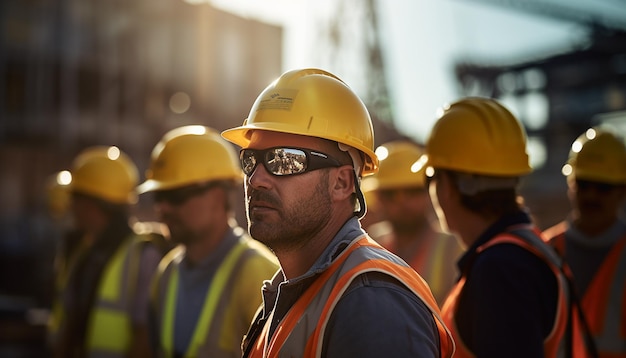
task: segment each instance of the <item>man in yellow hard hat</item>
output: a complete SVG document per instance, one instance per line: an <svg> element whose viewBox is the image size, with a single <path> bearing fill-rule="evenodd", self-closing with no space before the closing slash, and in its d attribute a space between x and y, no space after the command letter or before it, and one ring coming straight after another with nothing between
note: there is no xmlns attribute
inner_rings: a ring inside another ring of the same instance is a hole
<svg viewBox="0 0 626 358"><path fill-rule="evenodd" d="M458 275L454 262L463 253L463 248L454 236L441 231L433 210L425 184L425 176L422 170L413 173L410 166L422 156L423 151L417 144L407 140L397 140L380 145L375 151L380 161L379 173L364 179L362 185L364 192L373 191L376 196L379 208L383 213L385 220L369 227L368 231L373 239L402 258L426 280L437 302L441 304L454 284Z"/></svg>
<svg viewBox="0 0 626 358"><path fill-rule="evenodd" d="M52 222L54 232L49 234L54 236L54 241L58 250L55 254L55 273L56 279L61 279L66 276L65 267L72 258L76 244L82 238L82 233L78 230L75 227L71 213L71 198L72 194L70 188L72 176L68 170L59 171L48 177L45 183L45 190L46 208L48 215Z"/></svg>
<svg viewBox="0 0 626 358"><path fill-rule="evenodd" d="M130 225L130 206L136 202L135 188L138 178L137 169L131 159L117 147L96 146L85 149L74 159L69 186L71 194L71 208L77 232L81 233L61 251L64 259L57 284L59 288L59 310L54 313L55 322L51 323L53 352L54 357L123 357L144 355L149 347L147 321L149 294L152 277L163 254L155 244L158 238L151 235L139 235L134 233Z"/></svg>
<svg viewBox="0 0 626 358"><path fill-rule="evenodd" d="M140 193L152 193L159 219L169 230L172 241L180 245L163 259L154 285L151 327L155 354L160 357L201 357L224 358L241 356L241 341L251 320L261 303L260 286L265 279L270 279L278 267L276 258L265 246L250 238L234 219L234 197L243 177L234 148L213 129L198 124L174 129L165 134L152 153L150 166L146 173L146 181L137 188Z"/></svg>
<svg viewBox="0 0 626 358"><path fill-rule="evenodd" d="M581 308L594 343L600 357L626 357L626 222L623 217L619 217L620 206L624 204L626 197L626 149L623 138L609 130L598 128L590 128L576 139L571 148L569 159L562 170L567 179L569 197L572 205L572 211L568 219L545 231L545 236L567 262L572 269L576 289L581 298ZM578 335L576 342L576 352L585 352L585 343Z"/></svg>
<svg viewBox="0 0 626 358"><path fill-rule="evenodd" d="M53 222L53 229L50 235L54 237L55 248L51 275L50 290L53 294L51 305L50 317L48 321L48 338L51 346L56 343L63 312L63 301L62 297L70 269L80 251L80 243L84 237L82 231L74 226L71 210L71 194L70 185L72 177L68 170L63 170L50 175L45 182L46 211Z"/></svg>
<svg viewBox="0 0 626 358"><path fill-rule="evenodd" d="M378 159L374 153L372 124L365 106L352 90L334 74L318 69L304 69L285 72L258 96L242 126L221 132L223 137L241 147L240 159L245 176L246 208L250 235L271 248L280 260L280 270L271 281L263 284L263 305L249 330L243 345L245 357L382 357L451 357L454 343L439 317L439 310L428 286L410 266L369 238L357 221L366 212L359 179L377 171Z"/></svg>
<svg viewBox="0 0 626 358"><path fill-rule="evenodd" d="M414 172L425 166L430 181L429 189L436 211L446 229L461 238L468 249L458 262L460 278L443 305L442 314L445 322L451 329L457 345L456 357L555 357L562 342L566 325L568 292L563 284L565 277L561 272L560 260L543 241L540 233L523 206L516 191L520 178L531 172L527 153L525 132L518 120L500 103L490 98L470 97L464 98L444 107L427 140L425 150L426 155L413 165Z"/></svg>

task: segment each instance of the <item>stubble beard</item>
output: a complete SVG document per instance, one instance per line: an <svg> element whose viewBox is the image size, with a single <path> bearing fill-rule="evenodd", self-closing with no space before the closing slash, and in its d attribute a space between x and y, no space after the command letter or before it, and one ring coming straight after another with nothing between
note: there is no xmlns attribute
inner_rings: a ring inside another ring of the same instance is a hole
<svg viewBox="0 0 626 358"><path fill-rule="evenodd" d="M195 241L193 233L192 234L189 230L181 229L177 229L173 230L170 230L171 241L177 244L181 244L186 246L194 242Z"/></svg>
<svg viewBox="0 0 626 358"><path fill-rule="evenodd" d="M283 207L282 202L270 193L251 190L250 195L256 195L276 206L278 216L278 220L273 220L276 216L270 218L264 214L257 215L251 214L247 206L248 228L249 232L252 237L270 248L273 252L283 252L297 250L306 245L330 221L331 213L330 209L331 201L327 186L327 175L323 175L315 188L308 197L303 198L295 205L289 208Z"/></svg>
<svg viewBox="0 0 626 358"><path fill-rule="evenodd" d="M170 238L173 243L177 244L181 244L186 246L196 241L197 241L197 235L190 230L175 217L171 216L161 217L161 222L166 222L166 224L170 233Z"/></svg>

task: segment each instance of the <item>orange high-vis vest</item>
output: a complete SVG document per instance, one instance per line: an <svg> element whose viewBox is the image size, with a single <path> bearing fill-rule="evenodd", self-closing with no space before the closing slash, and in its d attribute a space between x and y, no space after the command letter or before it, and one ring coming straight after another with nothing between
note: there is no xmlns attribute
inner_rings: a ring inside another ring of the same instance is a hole
<svg viewBox="0 0 626 358"><path fill-rule="evenodd" d="M588 326L595 343L600 358L626 358L626 235L616 242L598 269L582 297L580 304ZM563 257L565 250L565 232L568 226L562 223L558 227L558 231L550 229L551 243ZM586 350L584 341L581 336L576 335L574 339L574 358L586 357ZM581 325L576 316L575 326Z"/></svg>
<svg viewBox="0 0 626 358"><path fill-rule="evenodd" d="M325 329L333 310L354 279L360 275L369 272L378 272L386 274L398 280L422 300L431 312L438 329L440 345L440 357L451 357L454 351L454 343L440 316L440 312L427 284L413 269L367 236L363 235L352 242L300 297L279 324L272 337L267 337L272 318L268 319L256 341L249 343L253 345L249 357L260 358L289 357L321 357Z"/></svg>
<svg viewBox="0 0 626 358"><path fill-rule="evenodd" d="M544 340L544 357L557 357L559 352L564 350L564 336L567 324L569 304L569 290L566 278L561 270L561 259L541 240L538 232L527 229L501 233L478 248L477 253L499 244L515 244L533 253L547 264L557 278L559 293L556 314L554 324L550 333ZM461 278L452 290L445 302L442 309L442 316L445 323L450 330L456 343L456 351L455 358L468 358L475 357L461 337L455 321L455 316L458 306L458 299L466 281L466 275L462 274Z"/></svg>

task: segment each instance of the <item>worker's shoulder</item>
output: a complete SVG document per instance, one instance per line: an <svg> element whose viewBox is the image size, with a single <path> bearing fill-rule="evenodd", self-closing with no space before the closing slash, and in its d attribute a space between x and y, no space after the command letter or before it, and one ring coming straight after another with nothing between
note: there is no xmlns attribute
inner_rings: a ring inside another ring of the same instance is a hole
<svg viewBox="0 0 626 358"><path fill-rule="evenodd" d="M270 249L262 243L254 239L249 235L243 231L235 230L235 232L239 238L239 244L245 248L242 254L241 267L239 271L244 275L261 275L264 277L268 275L268 273L273 274L279 267L278 259Z"/></svg>
<svg viewBox="0 0 626 358"><path fill-rule="evenodd" d="M360 307L360 311L364 314L371 314L373 313L385 315L394 312L402 317L403 314L413 316L413 312L419 311L432 318L429 313L430 311L427 304L422 297L417 294L404 283L389 275L381 272L372 271L360 274L353 280L345 291L340 300L342 303L341 307L351 306Z"/></svg>
<svg viewBox="0 0 626 358"><path fill-rule="evenodd" d="M246 272L256 272L265 276L269 272L273 274L279 267L279 263L277 257L266 247L262 244L252 239L246 243L248 249L245 258L242 271Z"/></svg>
<svg viewBox="0 0 626 358"><path fill-rule="evenodd" d="M139 243L142 244L145 249L156 249L162 255L164 255L171 251L175 246L169 239L167 228L163 224L156 222L136 222L132 225L134 240Z"/></svg>
<svg viewBox="0 0 626 358"><path fill-rule="evenodd" d="M564 234L568 227L568 225L567 221L562 221L550 227L549 227L542 232L542 237L545 241L550 243L551 242L557 237L563 234Z"/></svg>
<svg viewBox="0 0 626 358"><path fill-rule="evenodd" d="M551 280L555 277L546 259L540 255L514 242L508 242L504 241L490 246L476 255L471 266L471 271L473 276L481 276L483 281L489 278L498 279L504 277L514 278L522 276L535 278L539 280Z"/></svg>

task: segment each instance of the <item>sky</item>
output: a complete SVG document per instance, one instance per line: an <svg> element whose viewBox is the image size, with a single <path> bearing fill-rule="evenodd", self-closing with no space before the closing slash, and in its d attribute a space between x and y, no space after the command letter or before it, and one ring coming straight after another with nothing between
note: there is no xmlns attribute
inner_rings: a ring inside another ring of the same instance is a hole
<svg viewBox="0 0 626 358"><path fill-rule="evenodd" d="M425 140L436 118L437 109L460 96L453 73L454 64L461 60L488 65L504 64L545 57L567 51L580 44L585 35L585 30L574 22L525 12L483 1L455 0L378 0L379 35L396 127L403 133L419 141ZM357 72L336 73L319 55L310 52L320 50L310 45L319 42L320 25L327 23L329 18L336 15L336 0L210 0L214 6L247 17L283 26L283 70L310 67L321 67L337 74L359 94L364 93L362 75ZM574 10L573 15L609 14L626 22L626 6L618 0L527 0L526 2L563 6ZM346 26L350 26L348 17L355 14L364 0L345 0L348 8L355 10L344 14ZM358 66L359 58L349 58Z"/></svg>

